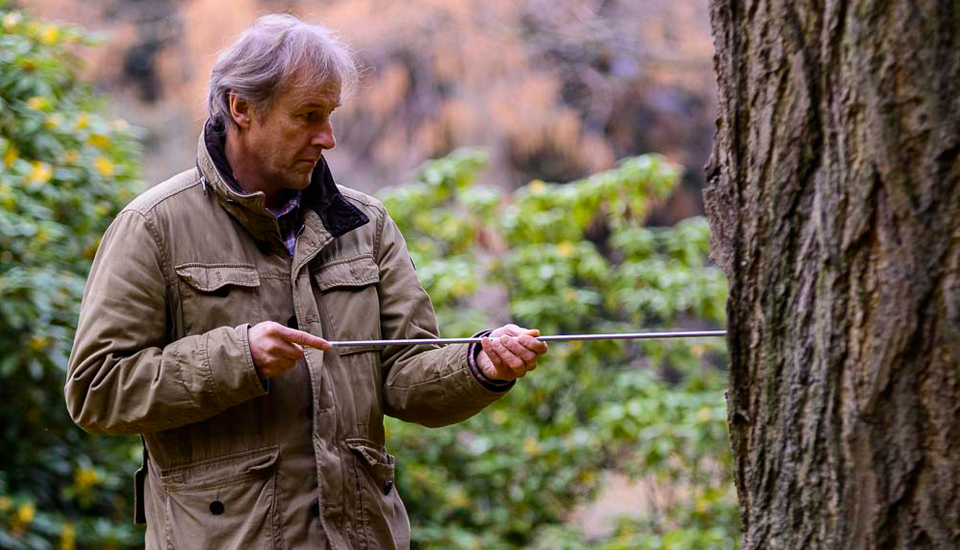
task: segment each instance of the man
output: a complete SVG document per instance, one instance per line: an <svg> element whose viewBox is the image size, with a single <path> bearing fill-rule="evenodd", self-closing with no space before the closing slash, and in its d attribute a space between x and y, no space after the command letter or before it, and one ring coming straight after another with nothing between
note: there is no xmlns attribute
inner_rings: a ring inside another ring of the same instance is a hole
<svg viewBox="0 0 960 550"><path fill-rule="evenodd" d="M438 331L432 305L418 282L401 234L378 200L335 184L322 154L336 145L330 115L358 77L353 57L326 30L287 16L263 16L218 58L211 75L209 119L200 138L197 166L141 194L119 214L104 236L88 280L65 388L68 409L79 426L93 433L143 434L145 462L137 477L137 520L147 522L147 548L388 548L409 546L409 521L393 483L395 460L384 448L383 413L433 427L465 420L498 398L547 351L535 332L510 325L493 330L480 346L434 346L346 347L333 351L327 340L435 337Z"/></svg>

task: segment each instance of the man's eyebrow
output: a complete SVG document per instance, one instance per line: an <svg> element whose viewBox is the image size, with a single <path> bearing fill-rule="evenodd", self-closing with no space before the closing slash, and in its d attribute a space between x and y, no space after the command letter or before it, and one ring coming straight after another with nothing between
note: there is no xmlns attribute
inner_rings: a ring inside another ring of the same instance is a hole
<svg viewBox="0 0 960 550"><path fill-rule="evenodd" d="M299 108L324 108L328 106L328 105L324 103L308 102L299 106ZM338 107L342 106L342 102L338 102L334 105L333 105L332 109L338 108Z"/></svg>

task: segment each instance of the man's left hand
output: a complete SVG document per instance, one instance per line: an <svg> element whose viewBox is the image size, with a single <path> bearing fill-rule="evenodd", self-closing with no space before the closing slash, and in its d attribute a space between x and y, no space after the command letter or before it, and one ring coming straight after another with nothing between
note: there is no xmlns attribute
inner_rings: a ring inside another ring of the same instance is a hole
<svg viewBox="0 0 960 550"><path fill-rule="evenodd" d="M508 324L491 332L489 336L481 339L482 350L477 356L477 365L484 375L491 380L499 380L508 381L524 377L526 373L535 369L537 365L537 358L547 352L548 347L546 343L536 338L540 334L538 329L526 329L513 324Z"/></svg>

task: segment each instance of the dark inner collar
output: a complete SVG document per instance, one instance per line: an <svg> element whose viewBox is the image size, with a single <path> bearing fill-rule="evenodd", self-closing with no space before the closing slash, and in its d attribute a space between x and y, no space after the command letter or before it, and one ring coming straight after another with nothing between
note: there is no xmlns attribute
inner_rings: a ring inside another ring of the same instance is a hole
<svg viewBox="0 0 960 550"><path fill-rule="evenodd" d="M314 210L320 217L328 231L336 238L369 222L369 218L355 206L347 201L337 187L325 159L322 156L311 174L311 183L302 193L302 204ZM237 193L246 194L233 174L226 156L226 130L223 122L208 120L205 125L204 140L206 148L221 178Z"/></svg>

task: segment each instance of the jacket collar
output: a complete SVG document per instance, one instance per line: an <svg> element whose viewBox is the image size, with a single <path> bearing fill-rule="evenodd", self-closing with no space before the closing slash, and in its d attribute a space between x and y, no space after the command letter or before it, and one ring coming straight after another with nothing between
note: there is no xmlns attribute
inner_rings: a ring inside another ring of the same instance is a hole
<svg viewBox="0 0 960 550"><path fill-rule="evenodd" d="M226 133L223 124L208 120L205 124L199 140L197 162L204 193L212 192L224 208L249 230L257 240L271 242L280 239L275 217L265 208L265 196L263 192L245 193L234 177L226 157L225 148ZM361 210L346 200L336 185L325 159L321 157L311 176L311 183L302 193L302 205L315 211L327 232L334 238L341 236L368 223L369 219Z"/></svg>

